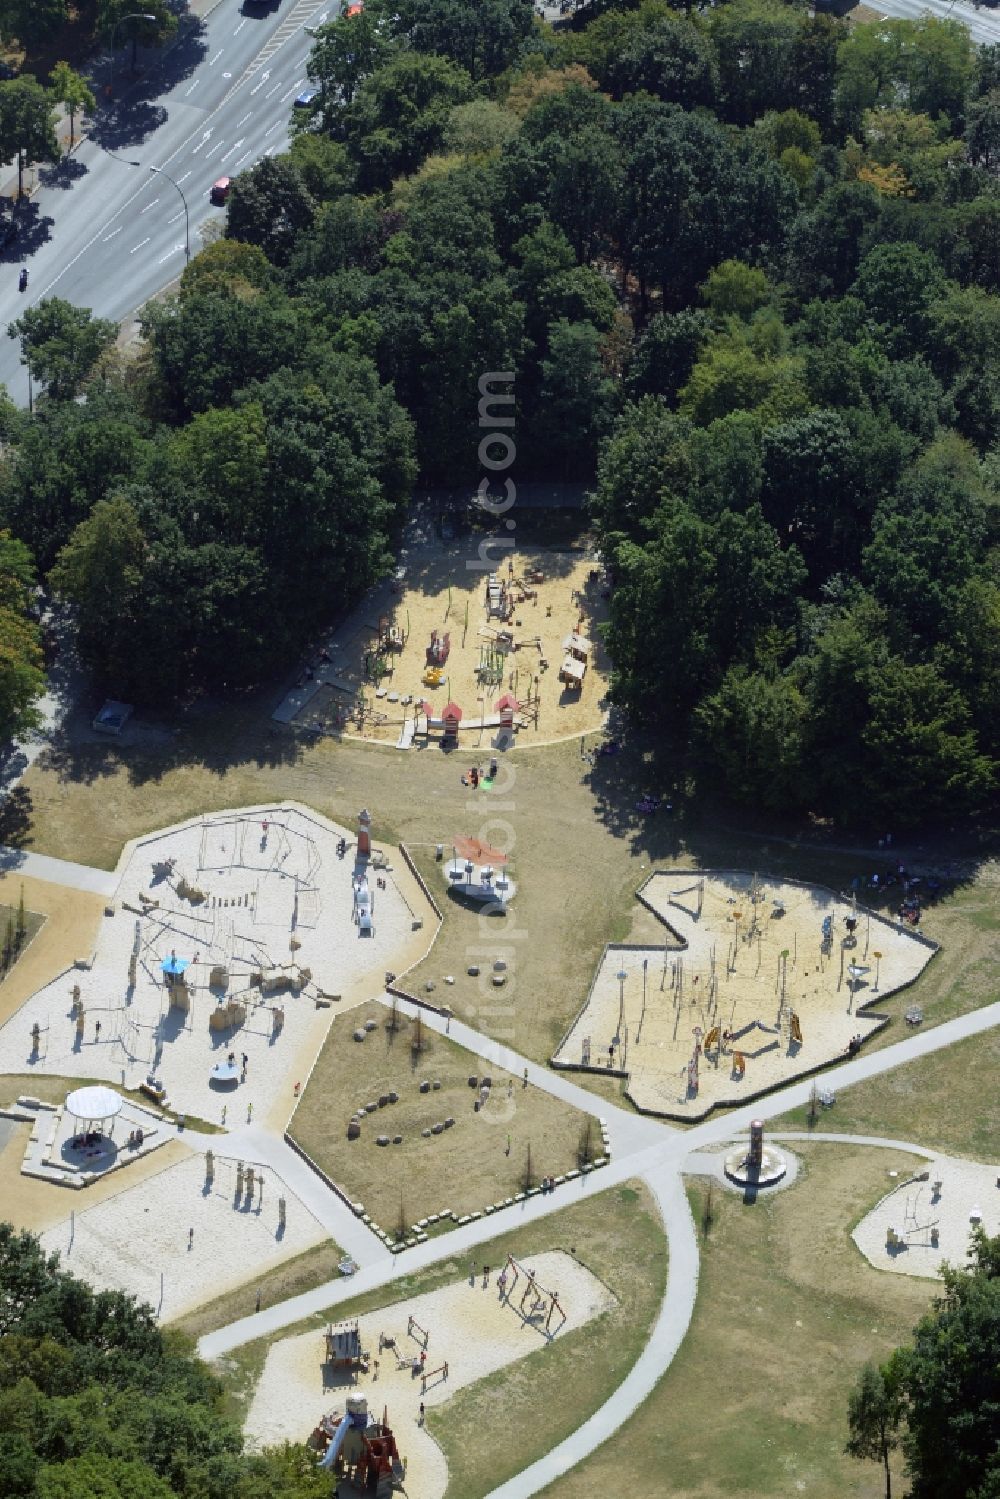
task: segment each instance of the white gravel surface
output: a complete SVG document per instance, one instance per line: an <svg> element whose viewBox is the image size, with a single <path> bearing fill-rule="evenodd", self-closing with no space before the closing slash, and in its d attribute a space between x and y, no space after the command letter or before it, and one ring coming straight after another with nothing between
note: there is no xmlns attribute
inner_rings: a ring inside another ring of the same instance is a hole
<svg viewBox="0 0 1000 1499"><path fill-rule="evenodd" d="M327 1238L320 1224L266 1167L263 1193L256 1184L251 1202L246 1191L236 1199L236 1162L216 1154L214 1183L207 1183L205 1156L198 1154L93 1207L77 1213L41 1235L46 1251L58 1250L66 1268L99 1289L120 1289L152 1305L165 1322L248 1280ZM286 1202L285 1228L279 1226L279 1198Z"/></svg>
<svg viewBox="0 0 1000 1499"><path fill-rule="evenodd" d="M909 1275L940 1278L940 1266L944 1260L955 1266L966 1265L974 1214L978 1215L983 1228L990 1236L1000 1234L1000 1167L939 1155L927 1165L928 1181L920 1181L904 1178L858 1225L852 1235L861 1252L878 1268ZM888 1232L891 1227L906 1246L888 1248ZM938 1246L932 1246L931 1226L938 1226ZM941 1182L940 1191L935 1191L934 1183Z"/></svg>
<svg viewBox="0 0 1000 1499"><path fill-rule="evenodd" d="M314 814L286 805L225 812L152 835L134 846L122 869L114 914L102 922L92 969L66 972L34 995L0 1032L0 1071L95 1077L134 1089L151 1071L163 1081L171 1108L219 1123L225 1110L229 1126L261 1112L279 1093L291 1108L293 1082L303 1079L337 1007L316 1009L317 989L350 1000L364 983L374 993L412 936L414 914L390 873L370 869L368 880L374 902L374 937L361 937L353 919L354 836ZM223 996L209 985L216 963L230 974L226 996L236 995L247 1004L243 1026L211 1032L208 1018ZM266 995L250 982L252 973L292 963L311 969L312 980L299 995L287 989ZM161 969L172 953L189 962L185 975L192 996L188 1014L171 1005ZM213 1067L231 1052L248 1058L246 1079L222 1090L210 1081ZM71 1013L73 985L78 985L86 1019L81 1037ZM197 903L181 897L176 888L181 876L207 897ZM40 1056L31 1062L31 1026L36 1020L41 1028ZM129 986L129 961L137 944L136 987ZM140 894L159 903L142 916ZM349 841L345 857L336 855L340 836ZM284 1009L284 1025L276 1026L275 1006Z"/></svg>

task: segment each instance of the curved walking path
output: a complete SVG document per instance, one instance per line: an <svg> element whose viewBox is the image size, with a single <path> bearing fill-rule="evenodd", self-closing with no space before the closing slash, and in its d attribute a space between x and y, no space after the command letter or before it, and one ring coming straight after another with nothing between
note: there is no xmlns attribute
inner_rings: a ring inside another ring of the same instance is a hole
<svg viewBox="0 0 1000 1499"><path fill-rule="evenodd" d="M610 1165L561 1188L465 1226L388 1261L368 1262L352 1279L333 1281L204 1336L198 1345L201 1356L211 1360L247 1342L284 1329L309 1314L322 1311L452 1255L459 1255L516 1226L548 1216L581 1194L600 1192L639 1176L654 1194L662 1216L670 1256L666 1292L648 1342L627 1376L603 1404L572 1436L488 1495L486 1499L525 1499L545 1488L608 1440L649 1396L668 1369L687 1332L697 1296L699 1261L696 1233L682 1178L683 1163L693 1151L738 1137L754 1118L768 1119L808 1101L814 1080L809 1078L685 1131L603 1104L567 1078L531 1062L453 1020L427 1013L424 1020L484 1058L519 1075L527 1068L529 1081L579 1108L604 1108L615 1153ZM1000 1025L999 1002L831 1068L822 1075L825 1087L849 1087ZM824 1132L787 1131L779 1137L900 1149L931 1159L936 1153L921 1145L882 1137ZM290 1148L275 1140L267 1146L267 1160L280 1172Z"/></svg>

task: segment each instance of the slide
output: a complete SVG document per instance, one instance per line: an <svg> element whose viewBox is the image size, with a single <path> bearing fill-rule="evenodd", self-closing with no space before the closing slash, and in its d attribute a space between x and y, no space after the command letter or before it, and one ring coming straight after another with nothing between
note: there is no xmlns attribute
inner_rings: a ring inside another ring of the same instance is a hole
<svg viewBox="0 0 1000 1499"><path fill-rule="evenodd" d="M350 1414L345 1414L340 1423L335 1434L328 1447L326 1452L319 1462L318 1467L322 1469L331 1469L338 1455L347 1431L351 1424Z"/></svg>

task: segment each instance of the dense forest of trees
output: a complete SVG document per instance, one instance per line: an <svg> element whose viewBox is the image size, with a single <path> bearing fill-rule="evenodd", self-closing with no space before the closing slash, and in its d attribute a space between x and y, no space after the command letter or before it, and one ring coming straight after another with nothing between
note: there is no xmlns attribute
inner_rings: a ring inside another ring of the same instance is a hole
<svg viewBox="0 0 1000 1499"><path fill-rule="evenodd" d="M135 695L258 681L387 566L414 478L453 484L478 478L478 380L486 370L516 370L518 475L578 480L593 490L592 515L612 577L613 696L676 753L696 752L713 785L757 808L907 822L982 808L993 794L1000 743L1000 597L997 580L1000 444L1000 47L975 51L961 23L930 18L855 26L778 0L732 0L695 12L655 0L593 4L560 31L539 23L526 0L368 0L363 13L318 28L308 69L319 90L286 155L266 159L235 180L225 237L193 260L176 299L147 309L145 358L123 370L100 330L61 303L20 337L34 374L48 391L33 419L5 409L0 520L31 549L43 576L79 609L82 651L104 684Z"/></svg>
<svg viewBox="0 0 1000 1499"><path fill-rule="evenodd" d="M314 1454L303 1446L288 1446L255 1455L244 1454L240 1427L224 1413L221 1386L174 1333L161 1331L151 1309L118 1292L97 1292L59 1267L58 1256L46 1256L34 1237L0 1222L0 1493L7 1499L246 1499L329 1499L328 1475L317 1471Z"/></svg>

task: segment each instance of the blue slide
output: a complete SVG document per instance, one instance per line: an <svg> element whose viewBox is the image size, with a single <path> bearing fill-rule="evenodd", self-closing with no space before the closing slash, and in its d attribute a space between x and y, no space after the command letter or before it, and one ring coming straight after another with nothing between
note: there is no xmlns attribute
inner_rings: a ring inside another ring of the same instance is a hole
<svg viewBox="0 0 1000 1499"><path fill-rule="evenodd" d="M338 1455L347 1431L351 1424L351 1414L345 1414L340 1423L335 1434L318 1466L322 1469L331 1469Z"/></svg>

